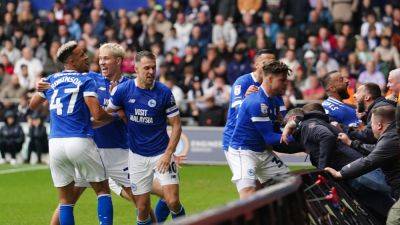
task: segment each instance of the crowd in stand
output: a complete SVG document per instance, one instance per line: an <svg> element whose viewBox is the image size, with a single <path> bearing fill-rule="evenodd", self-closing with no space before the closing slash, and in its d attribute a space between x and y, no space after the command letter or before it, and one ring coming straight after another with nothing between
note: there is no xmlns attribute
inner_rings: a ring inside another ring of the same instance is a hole
<svg viewBox="0 0 400 225"><path fill-rule="evenodd" d="M184 1L166 0L162 6L151 0L148 1L149 7L130 11L123 9L109 12L103 5L101 0L83 1L72 7L67 7L66 0L57 0L50 11L35 11L29 1L7 0L0 5L0 119L5 121L5 114L12 113L18 122L32 121L28 107L28 102L38 80L63 69L61 64L56 60L56 53L60 45L72 40L77 40L87 51L91 59L91 70L99 73L98 56L98 47L103 42L117 42L125 47L127 54L123 62L122 70L127 76L135 73L134 57L137 51L146 49L150 50L157 55L157 75L160 81L166 84L172 90L181 111L181 115L202 126L224 126L231 88L236 78L253 70L251 62L257 49L269 48L274 50L278 59L286 63L292 71L289 85L284 97L287 109L297 105L299 100L312 101L319 101L325 98L326 94L321 82L327 72L337 70L350 80L349 92L354 93L357 85L369 82L377 83L386 94L389 70L400 67L400 2L393 0L217 0L190 0ZM43 120L47 119L48 113L45 108L36 114ZM355 104L352 95L346 103Z"/></svg>

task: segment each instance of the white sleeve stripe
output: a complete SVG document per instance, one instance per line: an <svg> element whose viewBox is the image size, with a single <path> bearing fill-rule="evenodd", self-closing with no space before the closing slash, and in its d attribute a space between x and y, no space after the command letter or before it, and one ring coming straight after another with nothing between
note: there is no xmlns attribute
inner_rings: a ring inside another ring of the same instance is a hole
<svg viewBox="0 0 400 225"><path fill-rule="evenodd" d="M251 121L254 122L266 122L270 121L269 117L251 117Z"/></svg>
<svg viewBox="0 0 400 225"><path fill-rule="evenodd" d="M169 113L179 108L175 105L171 107L167 109L166 108L166 113Z"/></svg>
<svg viewBox="0 0 400 225"><path fill-rule="evenodd" d="M282 111L283 111L287 110L285 106L280 106L279 110Z"/></svg>
<svg viewBox="0 0 400 225"><path fill-rule="evenodd" d="M122 108L119 106L115 106L110 100L107 107L108 108L112 108L110 109L116 110Z"/></svg>
<svg viewBox="0 0 400 225"><path fill-rule="evenodd" d="M167 115L168 119L169 118L179 115L179 110L178 110L175 112Z"/></svg>
<svg viewBox="0 0 400 225"><path fill-rule="evenodd" d="M238 100L234 101L231 105L231 108L235 108L237 106L242 104L242 100Z"/></svg>
<svg viewBox="0 0 400 225"><path fill-rule="evenodd" d="M85 97L92 96L93 97L97 97L97 93L95 92L83 92L83 96Z"/></svg>
<svg viewBox="0 0 400 225"><path fill-rule="evenodd" d="M46 97L44 93L42 92L37 92L39 96L45 99L46 99Z"/></svg>

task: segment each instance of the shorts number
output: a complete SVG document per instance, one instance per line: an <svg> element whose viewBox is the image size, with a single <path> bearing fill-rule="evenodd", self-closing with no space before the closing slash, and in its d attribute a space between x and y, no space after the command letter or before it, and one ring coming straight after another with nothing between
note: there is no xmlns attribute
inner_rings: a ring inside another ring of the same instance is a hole
<svg viewBox="0 0 400 225"><path fill-rule="evenodd" d="M176 164L175 162L172 162L169 167L168 171L170 172L168 173L177 173L177 169Z"/></svg>
<svg viewBox="0 0 400 225"><path fill-rule="evenodd" d="M272 159L272 162L276 163L279 168L283 166L283 162L281 160L274 156Z"/></svg>

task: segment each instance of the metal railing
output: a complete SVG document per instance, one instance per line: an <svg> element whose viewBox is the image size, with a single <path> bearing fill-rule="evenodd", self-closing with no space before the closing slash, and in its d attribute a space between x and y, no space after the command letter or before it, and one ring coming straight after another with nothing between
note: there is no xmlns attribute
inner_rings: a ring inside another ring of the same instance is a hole
<svg viewBox="0 0 400 225"><path fill-rule="evenodd" d="M306 204L304 196L302 191L298 191L302 183L300 176L288 176L278 183L256 192L257 193L245 200L239 200L218 208L208 210L202 213L173 221L167 224L170 225L231 225L262 225L266 224L271 225L298 225L307 224L308 218L305 212Z"/></svg>

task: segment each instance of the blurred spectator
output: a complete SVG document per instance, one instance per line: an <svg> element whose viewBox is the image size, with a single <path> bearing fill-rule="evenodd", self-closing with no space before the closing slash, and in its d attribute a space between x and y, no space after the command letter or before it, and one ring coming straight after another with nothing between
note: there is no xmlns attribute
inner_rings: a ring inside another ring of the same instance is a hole
<svg viewBox="0 0 400 225"><path fill-rule="evenodd" d="M9 12L7 13L5 13L4 16L3 25L4 33L7 38L11 38L14 32L14 30L16 26L16 24L13 18L13 15Z"/></svg>
<svg viewBox="0 0 400 225"><path fill-rule="evenodd" d="M129 74L133 74L135 71L134 59L134 55L132 49L128 48L126 51L125 57L123 59L121 69L122 73Z"/></svg>
<svg viewBox="0 0 400 225"><path fill-rule="evenodd" d="M32 35L35 31L35 24L33 20L33 16L30 11L26 10L24 10L18 14L18 23L24 34L28 35Z"/></svg>
<svg viewBox="0 0 400 225"><path fill-rule="evenodd" d="M29 131L28 135L30 139L28 146L28 152L26 160L25 158L25 163L30 163L31 159L31 156L32 152L36 152L38 159L38 163L42 163L41 157L43 152L44 153L48 153L48 137L47 133L46 128L42 119L39 114L40 113L33 113L29 121Z"/></svg>
<svg viewBox="0 0 400 225"><path fill-rule="evenodd" d="M5 157L6 152L11 155L10 165L14 165L17 163L16 159L16 155L21 151L25 138L24 132L23 132L22 128L17 120L15 113L11 111L7 111L5 114L5 123L0 129L0 147L1 153L0 164L4 163Z"/></svg>
<svg viewBox="0 0 400 225"><path fill-rule="evenodd" d="M232 50L236 43L237 39L237 32L235 28L229 21L225 21L225 20L222 15L217 15L215 18L215 24L213 25L212 32L212 41L215 45L221 38L225 41L227 45L229 50Z"/></svg>
<svg viewBox="0 0 400 225"><path fill-rule="evenodd" d="M336 39L333 34L332 36L329 32L328 28L326 27L321 27L318 32L318 41L320 45L321 45L323 50L329 53L333 52L337 47L337 44Z"/></svg>
<svg viewBox="0 0 400 225"><path fill-rule="evenodd" d="M216 0L215 3L216 13L214 14L219 14L223 16L225 20L233 21L233 19L237 10L236 5L236 0Z"/></svg>
<svg viewBox="0 0 400 225"><path fill-rule="evenodd" d="M366 65L366 70L359 75L358 82L361 84L370 83L374 83L379 85L381 89L381 90L385 88L386 82L384 75L379 71L376 68L375 62L373 61L368 61Z"/></svg>
<svg viewBox="0 0 400 225"><path fill-rule="evenodd" d="M376 18L376 14L372 11L370 11L367 15L366 21L362 24L360 33L362 37L366 37L368 34L370 26L371 27L375 27L377 35L380 36L383 30L383 26L382 23L378 22Z"/></svg>
<svg viewBox="0 0 400 225"><path fill-rule="evenodd" d="M354 13L355 13L357 9L359 0L329 0L329 8L331 12L333 19L336 32L339 32L342 28L343 23L348 23L352 21L353 12Z"/></svg>
<svg viewBox="0 0 400 225"><path fill-rule="evenodd" d="M174 27L176 30L176 32L178 39L186 45L189 41L190 34L193 27L193 24L186 21L186 18L184 13L178 13L177 15L177 19L174 25Z"/></svg>
<svg viewBox="0 0 400 225"><path fill-rule="evenodd" d="M322 50L322 46L318 43L318 39L317 36L314 36L312 35L308 37L308 41L307 43L303 45L303 50L304 52L308 51L312 51L316 57L319 56L319 55Z"/></svg>
<svg viewBox="0 0 400 225"><path fill-rule="evenodd" d="M17 49L21 49L29 44L29 40L28 36L24 34L23 30L21 28L17 27L14 31L14 33L11 39L14 45Z"/></svg>
<svg viewBox="0 0 400 225"><path fill-rule="evenodd" d="M28 88L34 88L35 86L36 80L42 72L43 68L42 64L38 59L33 57L32 49L28 47L24 47L22 51L22 58L21 58L15 63L14 72L18 77L20 80L23 76L22 71L22 65L26 65L28 70L29 83Z"/></svg>
<svg viewBox="0 0 400 225"><path fill-rule="evenodd" d="M397 48L391 45L390 41L390 37L384 36L381 39L380 45L374 50L379 53L381 57L382 61L383 61L389 64L391 69L400 67L400 60L399 53Z"/></svg>
<svg viewBox="0 0 400 225"><path fill-rule="evenodd" d="M185 104L186 104L184 100L185 98L185 96L181 88L176 85L176 79L172 77L167 77L165 84L171 91L175 99L176 104L181 112L186 112L187 108Z"/></svg>
<svg viewBox="0 0 400 225"><path fill-rule="evenodd" d="M356 38L354 36L352 28L349 24L344 24L341 29L341 35L342 35L346 38L347 48L351 50L354 50L356 45Z"/></svg>
<svg viewBox="0 0 400 225"><path fill-rule="evenodd" d="M339 36L337 39L337 49L333 51L332 55L334 59L336 59L339 64L341 65L345 65L347 64L348 56L350 52L350 51L347 47L347 41L345 37L343 36Z"/></svg>
<svg viewBox="0 0 400 225"><path fill-rule="evenodd" d="M68 29L66 25L60 25L58 28L58 30L57 35L54 36L52 40L55 41L60 41L61 44L64 44L68 42L69 41L73 40L73 37L69 35Z"/></svg>
<svg viewBox="0 0 400 225"><path fill-rule="evenodd" d="M147 30L144 36L143 43L142 42L143 49L145 49L149 50L153 44L157 43L162 44L163 42L163 34L157 31L154 25L149 25L151 26L148 26Z"/></svg>
<svg viewBox="0 0 400 225"><path fill-rule="evenodd" d="M174 23L175 22L177 18L178 10L180 6L178 1L169 0L165 0L164 5L164 7L163 12L166 19L172 23Z"/></svg>
<svg viewBox="0 0 400 225"><path fill-rule="evenodd" d="M6 108L12 108L14 104L14 102L18 101L18 99L22 96L23 96L26 91L26 89L20 86L19 82L18 77L14 75L14 76L11 77L10 85L6 85L0 92L0 100Z"/></svg>
<svg viewBox="0 0 400 225"><path fill-rule="evenodd" d="M302 93L301 92L296 86L293 81L289 82L288 83L287 88L284 95L282 96L286 107L288 109L292 108L298 103L295 101L303 99Z"/></svg>
<svg viewBox="0 0 400 225"><path fill-rule="evenodd" d="M328 53L324 51L323 50L320 54L318 62L317 60L316 68L318 72L321 68L325 68L323 69L328 72L334 71L339 69L339 65L335 59L329 57ZM318 73L318 75L320 78L323 74Z"/></svg>
<svg viewBox="0 0 400 225"><path fill-rule="evenodd" d="M240 22L237 28L237 31L239 39L243 40L247 40L255 34L256 26L253 20L253 15L249 13L244 13L246 14L242 14L242 22Z"/></svg>
<svg viewBox="0 0 400 225"><path fill-rule="evenodd" d="M63 70L63 64L57 60L57 53L56 55L58 48L62 45L57 41L53 41L50 46L49 54L49 58L46 62L43 67L43 73L47 76L49 75Z"/></svg>
<svg viewBox="0 0 400 225"><path fill-rule="evenodd" d="M113 20L111 14L108 10L103 7L103 0L93 0L93 8L97 10L100 16L104 21L106 26L112 26L113 24Z"/></svg>
<svg viewBox="0 0 400 225"><path fill-rule="evenodd" d="M81 28L78 23L74 20L72 15L68 13L64 15L64 20L65 24L67 27L69 34L74 38L72 39L79 40L80 38L82 33Z"/></svg>
<svg viewBox="0 0 400 225"><path fill-rule="evenodd" d="M229 102L231 87L231 86L226 84L225 79L222 77L219 76L215 77L213 86L206 90L205 93L206 98L213 96L215 99L215 104L222 107L226 108L228 106Z"/></svg>
<svg viewBox="0 0 400 225"><path fill-rule="evenodd" d="M209 13L209 6L201 1L202 0L189 0L189 4L185 11L185 13L189 22L194 22L198 19L197 17L201 11L203 13L207 16Z"/></svg>
<svg viewBox="0 0 400 225"><path fill-rule="evenodd" d="M368 35L364 39L368 46L368 49L372 51L379 45L379 41L380 41L378 36L377 35L375 26L370 26L368 30Z"/></svg>
<svg viewBox="0 0 400 225"><path fill-rule="evenodd" d="M309 50L305 52L304 57L304 62L305 72L307 76L311 74L316 72L316 66L315 68L316 62L316 56L314 52L310 50Z"/></svg>
<svg viewBox="0 0 400 225"><path fill-rule="evenodd" d="M298 25L295 22L295 20L293 16L291 15L286 15L284 21L284 25L281 30L281 32L285 35L286 39L288 37L295 37L302 38L301 35L302 35ZM301 43L303 43L303 40L301 40Z"/></svg>
<svg viewBox="0 0 400 225"><path fill-rule="evenodd" d="M206 42L208 43L212 41L212 35L213 25L210 20L206 13L202 11L201 10L198 14L198 18L195 24L195 25L200 27L201 31L201 39L208 41Z"/></svg>
<svg viewBox="0 0 400 225"><path fill-rule="evenodd" d="M373 60L373 57L371 52L369 51L367 46L364 40L362 39L358 39L356 43L356 47L355 52L357 55L358 59L362 64L366 64L369 61Z"/></svg>
<svg viewBox="0 0 400 225"><path fill-rule="evenodd" d="M11 77L7 74L6 74L4 65L2 64L0 64L0 89L1 89L8 85L11 79ZM0 101L1 103L1 99Z"/></svg>
<svg viewBox="0 0 400 225"><path fill-rule="evenodd" d="M291 69L294 76L293 78L296 77L297 70L301 67L301 66L297 59L296 58L295 51L292 49L288 49L286 52L285 57L280 60L284 63Z"/></svg>
<svg viewBox="0 0 400 225"><path fill-rule="evenodd" d="M356 78L358 78L360 73L365 70L365 68L363 64L361 64L356 54L357 53L350 53L348 58L348 62L347 65L349 69L350 73L350 75Z"/></svg>
<svg viewBox="0 0 400 225"><path fill-rule="evenodd" d="M250 49L261 49L268 48L271 46L271 45L268 39L265 34L264 28L260 26L259 25L256 29L255 34L247 39L247 44ZM262 48L261 47L260 45L264 45L264 47ZM261 42L263 43L260 43Z"/></svg>
<svg viewBox="0 0 400 225"><path fill-rule="evenodd" d="M15 64L16 61L21 57L21 53L19 49L15 48L11 39L6 39L3 44L4 44L4 47L0 52L1 55L6 55L8 59L11 63L11 64Z"/></svg>
<svg viewBox="0 0 400 225"><path fill-rule="evenodd" d="M224 108L216 104L214 96L207 96L205 100L205 108L200 112L199 117L199 125L202 126L224 126L225 122L225 112Z"/></svg>
<svg viewBox="0 0 400 225"><path fill-rule="evenodd" d="M100 16L100 12L98 10L94 9L90 12L90 22L92 26L92 34L96 36L101 40L104 38L105 23L105 19Z"/></svg>
<svg viewBox="0 0 400 225"><path fill-rule="evenodd" d="M26 92L25 94L20 97L17 109L17 118L19 122L27 122L28 115L31 114L31 110L29 108L29 98Z"/></svg>
<svg viewBox="0 0 400 225"><path fill-rule="evenodd" d="M9 75L15 74L14 73L14 67L12 63L11 63L6 55L0 55L1 63L4 67L5 73Z"/></svg>
<svg viewBox="0 0 400 225"><path fill-rule="evenodd" d="M248 59L245 54L246 53L245 49L236 49L233 55L233 59L229 62L227 69L227 76L228 82L231 86L239 76L252 72L251 63Z"/></svg>
<svg viewBox="0 0 400 225"><path fill-rule="evenodd" d="M308 13L310 11L310 7L309 0L283 0L282 3L282 8L286 16L287 15L292 15L295 23L301 25L307 23Z"/></svg>
<svg viewBox="0 0 400 225"><path fill-rule="evenodd" d="M197 76L193 78L193 81L191 86L187 94L187 96L190 112L189 110L190 115L196 118L199 116L201 109L202 111L205 107L204 98L204 91L202 87L201 86L200 78Z"/></svg>
<svg viewBox="0 0 400 225"><path fill-rule="evenodd" d="M319 19L319 16L317 11L316 10L312 10L309 15L309 20L305 26L305 32L306 36L313 35L318 35L319 30L323 24L322 23Z"/></svg>
<svg viewBox="0 0 400 225"><path fill-rule="evenodd" d="M178 50L178 56L180 57L184 56L184 54L186 43L183 42L177 35L176 29L175 28L171 28L170 32L170 36L165 39L164 52L168 52L172 50L173 48L177 48Z"/></svg>
<svg viewBox="0 0 400 225"><path fill-rule="evenodd" d="M46 49L45 48L45 47L40 45L38 38L36 35L32 35L29 39L29 47L32 49L33 57L38 59L42 64L42 65L47 63L48 58Z"/></svg>
<svg viewBox="0 0 400 225"><path fill-rule="evenodd" d="M162 10L162 6L158 5L156 7L151 13L148 19L147 24L150 25L154 25L156 31L162 34L164 38L165 38L169 37L170 33L169 34L171 27L172 29L172 23L166 19Z"/></svg>
<svg viewBox="0 0 400 225"><path fill-rule="evenodd" d="M324 98L325 94L325 90L321 84L317 76L316 75L312 75L308 77L309 88L303 91L303 96L304 100L321 100Z"/></svg>
<svg viewBox="0 0 400 225"><path fill-rule="evenodd" d="M263 13L262 20L263 21L262 26L264 27L265 33L270 42L274 43L276 41L276 37L280 29L279 25L272 20L272 14L269 12L267 11Z"/></svg>

